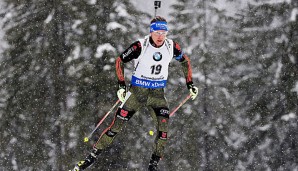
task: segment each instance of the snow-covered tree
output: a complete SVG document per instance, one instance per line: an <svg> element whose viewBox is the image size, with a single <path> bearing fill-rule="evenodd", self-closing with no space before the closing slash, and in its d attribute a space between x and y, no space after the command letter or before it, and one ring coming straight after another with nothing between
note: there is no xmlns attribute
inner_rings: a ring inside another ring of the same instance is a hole
<svg viewBox="0 0 298 171"><path fill-rule="evenodd" d="M192 167L208 170L223 168L230 170L247 168L254 170L272 169L277 167L291 169L295 168L295 148L291 145L296 139L292 132L296 129L297 99L297 20L297 2L287 1L276 2L272 1L257 2L251 1L248 6L241 6L246 3L225 1L226 3L239 8L232 15L221 8L225 5L217 6L221 1L194 1L180 0L173 6L174 10L172 14L175 38L181 42L193 61L195 82L197 78L202 93L198 103L187 108L179 119L182 126L177 123L172 124L178 127L173 132L184 138L182 142L178 141L171 146L176 150L170 154L177 153L181 156L170 159L176 163L167 164L186 169ZM274 156L275 161L267 162L266 158ZM239 11L241 7L245 7L243 11ZM185 120L187 116L193 118ZM285 148L289 151L282 152ZM283 157L280 153L284 153ZM251 158L255 160L247 160Z"/></svg>
<svg viewBox="0 0 298 171"><path fill-rule="evenodd" d="M7 170L66 170L84 155L82 151L82 138L93 128L100 116L96 114L107 109L112 100L116 99L115 93L116 81L113 67L116 56L127 46L126 42L140 33L140 20L143 16L127 1L116 0L103 2L102 1L76 0L38 1L34 0L22 1L6 0L4 4L7 10L2 15L5 21L3 28L5 32L5 39L10 46L4 51L1 61L1 91L6 92L5 101L1 108L2 113L1 118L1 158L0 165Z"/></svg>
<svg viewBox="0 0 298 171"><path fill-rule="evenodd" d="M228 75L224 75L224 71L228 63L231 63L233 59L230 57L231 45L229 42L232 38L234 28L232 18L228 12L219 3L222 1L210 1L202 0L198 1L190 0L181 0L173 5L172 20L174 39L181 43L185 53L189 55L192 62L194 83L201 87L199 98L190 107L185 110L186 114L182 114L177 120L182 120L181 131L174 129L173 134L177 133L183 135L184 143L179 142L181 149L177 147L176 153L181 154L180 161L175 163L174 165L183 169L189 169L193 167L205 170L216 170L224 165L229 168L225 160L225 155L229 152L229 148L222 138L226 137L226 132L233 128L229 127L233 119L232 115L234 111L231 106L233 102L227 91L227 85L229 81ZM215 162L214 158L220 159ZM175 126L179 123L173 123Z"/></svg>
<svg viewBox="0 0 298 171"><path fill-rule="evenodd" d="M296 118L298 105L297 92L297 78L298 71L297 66L297 2L291 1L266 1L262 2L256 1L252 1L249 5L239 16L238 22L241 30L236 39L240 42L236 46L238 50L240 68L230 68L235 74L229 73L235 79L232 94L237 94L237 102L235 105L237 109L238 124L243 126L239 130L243 133L244 142L240 144L241 147L234 156L239 159L238 166L255 170L278 169L292 170L297 167L297 148L293 145L297 138L293 131L297 130Z"/></svg>

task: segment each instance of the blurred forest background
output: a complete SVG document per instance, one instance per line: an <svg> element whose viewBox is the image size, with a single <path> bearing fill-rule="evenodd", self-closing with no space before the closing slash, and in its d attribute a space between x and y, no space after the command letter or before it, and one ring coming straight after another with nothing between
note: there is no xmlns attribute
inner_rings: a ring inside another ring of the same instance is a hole
<svg viewBox="0 0 298 171"><path fill-rule="evenodd" d="M192 60L193 78L200 91L198 98L193 101L189 100L171 119L168 145L163 159L160 163L160 171L193 170L205 171L218 170L298 170L298 28L298 1L294 0L183 0L169 1L164 0L160 10L166 12L170 28L168 37L180 43L184 51ZM149 22L154 14L153 0L143 3L122 0L0 0L0 131L0 171L26 171L43 170L64 171L73 168L75 163L84 158L90 151L94 142L99 135L110 123L114 112L108 117L89 143L84 143L83 138L93 130L98 122L116 101L117 84L114 65L116 57L134 41L147 35L149 31ZM146 170L153 148L154 137L148 134L148 130L154 130L153 123L146 109L141 109L118 136L110 148L106 149L95 164L89 170L115 171L128 170ZM166 94L171 110L176 107L188 93L179 63L173 60ZM150 5L151 12L138 8L143 4ZM126 74L127 84L131 76Z"/></svg>

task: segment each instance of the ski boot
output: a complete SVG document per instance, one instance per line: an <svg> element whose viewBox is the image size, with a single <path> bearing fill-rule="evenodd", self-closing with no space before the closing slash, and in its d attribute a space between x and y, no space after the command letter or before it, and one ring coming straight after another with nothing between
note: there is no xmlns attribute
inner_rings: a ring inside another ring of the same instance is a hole
<svg viewBox="0 0 298 171"><path fill-rule="evenodd" d="M157 171L158 166L158 162L159 162L161 157L158 156L154 154L152 154L149 164L149 166L148 171Z"/></svg>
<svg viewBox="0 0 298 171"><path fill-rule="evenodd" d="M100 154L101 150L99 150L95 148L91 151L91 153L84 159L86 160L80 161L78 162L72 171L81 171L85 169L94 163L98 155Z"/></svg>

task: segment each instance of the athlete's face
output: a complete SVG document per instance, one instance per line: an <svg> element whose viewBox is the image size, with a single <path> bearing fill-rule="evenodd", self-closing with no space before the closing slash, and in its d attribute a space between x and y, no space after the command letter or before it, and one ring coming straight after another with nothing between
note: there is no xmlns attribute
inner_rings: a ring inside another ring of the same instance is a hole
<svg viewBox="0 0 298 171"><path fill-rule="evenodd" d="M157 31L151 32L151 36L154 42L158 47L162 46L165 40L167 33L167 31L163 30L159 30Z"/></svg>

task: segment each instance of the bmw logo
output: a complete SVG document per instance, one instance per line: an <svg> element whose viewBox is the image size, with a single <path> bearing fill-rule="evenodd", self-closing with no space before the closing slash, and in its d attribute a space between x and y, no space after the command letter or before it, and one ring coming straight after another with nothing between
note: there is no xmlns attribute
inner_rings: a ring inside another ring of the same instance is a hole
<svg viewBox="0 0 298 171"><path fill-rule="evenodd" d="M153 59L156 61L160 61L162 58L162 54L159 52L155 52L153 55Z"/></svg>

